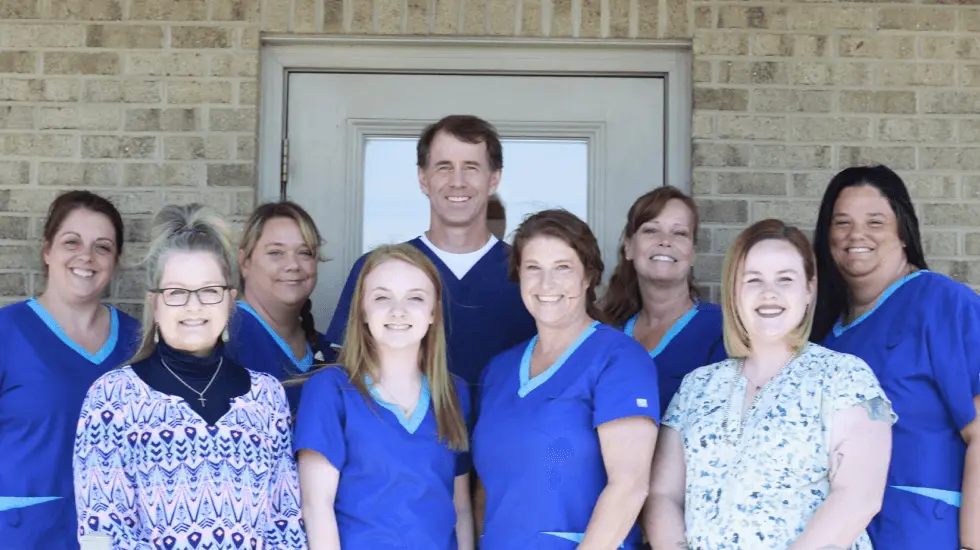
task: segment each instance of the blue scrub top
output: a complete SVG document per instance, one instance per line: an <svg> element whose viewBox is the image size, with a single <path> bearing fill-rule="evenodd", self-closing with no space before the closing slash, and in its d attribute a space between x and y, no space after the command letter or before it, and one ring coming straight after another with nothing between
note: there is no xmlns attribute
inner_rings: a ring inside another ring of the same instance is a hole
<svg viewBox="0 0 980 550"><path fill-rule="evenodd" d="M607 482L597 430L600 424L635 415L659 421L659 397L657 379L646 349L618 329L594 322L555 364L531 379L530 360L537 338L497 355L484 372L473 438L473 460L486 494L484 531L479 544L480 550L508 550L530 548L537 550L574 550L584 534L599 496ZM638 524L633 526L621 548L640 549L641 535Z"/></svg>
<svg viewBox="0 0 980 550"><path fill-rule="evenodd" d="M91 385L102 375L129 359L137 348L140 336L139 322L110 306L111 320L109 339L97 353L90 353L70 339L53 318L36 300L31 299L0 308L0 450L0 548L15 550L78 550L77 526L72 465L76 432L83 400Z"/></svg>
<svg viewBox="0 0 980 550"><path fill-rule="evenodd" d="M893 429L892 456L882 510L869 525L868 532L876 549L892 550L954 549L959 547L959 511L966 447L960 432L975 418L974 397L980 394L980 298L973 290L945 276L927 271L919 271L901 279L886 290L875 307L847 326L837 323L822 343L828 348L858 356L872 367L899 418Z"/></svg>
<svg viewBox="0 0 980 550"><path fill-rule="evenodd" d="M366 399L351 382L345 369L336 366L325 368L306 381L293 442L296 452L305 449L321 453L340 473L334 507L342 548L381 550L455 550L457 546L455 531L454 483L456 476L467 474L471 467L469 453L454 451L439 440L428 380L423 379L422 393L413 415L407 419L396 406L383 401L374 388L369 385L372 399ZM466 384L454 376L455 387L464 419L470 415L470 402Z"/></svg>
<svg viewBox="0 0 980 550"><path fill-rule="evenodd" d="M308 344L304 356L300 358L295 357L290 347L261 317L253 308L243 301L238 301L236 310L229 321L229 340L224 347L226 356L247 369L272 375L282 382L307 372L316 365L332 363L336 360L336 352L325 339L321 338L316 351ZM297 411L302 386L289 385L286 389L287 398L293 413ZM323 360L315 358L318 351Z"/></svg>
<svg viewBox="0 0 980 550"><path fill-rule="evenodd" d="M658 376L660 399L661 415L665 412L672 398L677 392L684 377L697 368L728 359L723 337L722 313L720 306L706 302L696 302L692 308L669 329L655 349L649 351L649 355L654 359ZM632 337L638 313L628 320L624 326L624 332Z"/></svg>
<svg viewBox="0 0 980 550"><path fill-rule="evenodd" d="M530 338L536 331L535 323L523 304L518 284L508 278L508 261L510 246L499 240L460 280L420 238L408 242L425 254L439 271L443 287L444 313L449 371L473 385L477 382L481 371L494 355ZM325 338L336 346L342 346L354 288L367 255L363 255L351 269Z"/></svg>

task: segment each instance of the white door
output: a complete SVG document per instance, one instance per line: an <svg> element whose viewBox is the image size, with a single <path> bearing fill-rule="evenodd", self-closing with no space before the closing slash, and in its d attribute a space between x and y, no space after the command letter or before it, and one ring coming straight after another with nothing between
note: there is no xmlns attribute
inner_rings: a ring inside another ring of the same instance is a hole
<svg viewBox="0 0 980 550"><path fill-rule="evenodd" d="M291 73L288 78L286 133L289 147L287 197L309 209L326 241L323 251L330 260L321 266L313 303L318 326L325 327L332 315L350 266L363 252L382 242L399 242L419 236L428 226L428 204L418 187L415 150L416 139L426 125L448 114L474 114L494 123L501 135L504 148L504 171L498 193L506 212L507 237L527 214L549 207L564 207L589 222L601 246L608 276L616 263L618 243L628 209L636 197L664 183L664 79L656 77L609 77L326 73Z"/></svg>

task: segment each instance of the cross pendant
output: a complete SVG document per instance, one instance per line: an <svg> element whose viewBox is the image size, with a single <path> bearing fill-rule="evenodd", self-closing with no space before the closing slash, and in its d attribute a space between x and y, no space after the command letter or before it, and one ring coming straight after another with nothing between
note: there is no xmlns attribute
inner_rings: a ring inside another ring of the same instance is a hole
<svg viewBox="0 0 980 550"><path fill-rule="evenodd" d="M198 398L200 402L202 407L205 407L206 405L206 399L202 396Z"/></svg>

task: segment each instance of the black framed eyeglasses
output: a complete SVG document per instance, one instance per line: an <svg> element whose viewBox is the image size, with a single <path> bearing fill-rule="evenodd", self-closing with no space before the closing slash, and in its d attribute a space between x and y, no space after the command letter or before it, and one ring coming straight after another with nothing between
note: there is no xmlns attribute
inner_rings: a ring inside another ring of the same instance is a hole
<svg viewBox="0 0 980 550"><path fill-rule="evenodd" d="M212 305L221 303L224 299L225 291L232 287L225 286L210 286L204 287L194 290L179 288L172 288L150 289L150 292L161 294L166 305L176 307L183 306L187 304L192 294L196 294L200 303L204 305Z"/></svg>

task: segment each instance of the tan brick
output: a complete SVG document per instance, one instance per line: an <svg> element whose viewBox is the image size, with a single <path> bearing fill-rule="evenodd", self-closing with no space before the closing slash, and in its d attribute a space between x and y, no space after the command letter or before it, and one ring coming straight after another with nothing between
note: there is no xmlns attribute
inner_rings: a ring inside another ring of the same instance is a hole
<svg viewBox="0 0 980 550"><path fill-rule="evenodd" d="M965 86L980 86L980 65L960 65L960 72L961 76L960 81L960 85Z"/></svg>
<svg viewBox="0 0 980 550"><path fill-rule="evenodd" d="M121 168L120 164L110 163L78 162L43 162L39 164L38 183L42 185L51 185L71 187L93 187L114 186L118 185Z"/></svg>
<svg viewBox="0 0 980 550"><path fill-rule="evenodd" d="M212 108L210 111L210 116L209 131L257 132L257 123L256 110L251 108L239 109L222 109Z"/></svg>
<svg viewBox="0 0 980 550"><path fill-rule="evenodd" d="M39 6L41 1L37 0L5 0L0 3L0 20L5 19L33 19L38 17L40 13Z"/></svg>
<svg viewBox="0 0 980 550"><path fill-rule="evenodd" d="M710 61L698 60L693 61L693 81L696 83L707 83L711 82L712 76L712 67Z"/></svg>
<svg viewBox="0 0 980 550"><path fill-rule="evenodd" d="M909 191L911 198L916 199L954 198L958 196L957 183L954 177L950 176L942 176L933 174L917 172L911 172L903 174L903 178Z"/></svg>
<svg viewBox="0 0 980 550"><path fill-rule="evenodd" d="M82 136L82 157L87 158L121 158L128 159L151 158L156 154L157 138L150 136L141 137L129 136Z"/></svg>
<svg viewBox="0 0 980 550"><path fill-rule="evenodd" d="M321 31L318 27L320 21L316 16L317 4L322 2L322 0L294 0L293 5L293 20L292 31L298 33L315 33Z"/></svg>
<svg viewBox="0 0 980 550"><path fill-rule="evenodd" d="M136 79L128 79L124 80L89 80L85 82L84 102L92 103L156 103L161 101L161 86L159 81Z"/></svg>
<svg viewBox="0 0 980 550"><path fill-rule="evenodd" d="M707 88L699 87L694 90L694 108L700 110L718 110L741 111L747 110L748 100L748 91L743 89L725 88Z"/></svg>
<svg viewBox="0 0 980 550"><path fill-rule="evenodd" d="M695 112L693 116L692 134L695 139L702 138L707 138L714 137L714 117L711 113Z"/></svg>
<svg viewBox="0 0 980 550"><path fill-rule="evenodd" d="M751 161L750 165L754 167L770 168L815 169L830 167L831 159L831 148L827 146L807 145L754 145L752 148Z"/></svg>
<svg viewBox="0 0 980 550"><path fill-rule="evenodd" d="M0 47L9 48L30 48L83 47L85 43L85 26L76 24L5 24L0 35Z"/></svg>
<svg viewBox="0 0 980 550"><path fill-rule="evenodd" d="M960 29L969 32L980 32L980 9L976 8L970 9L965 8L958 11L962 19L962 23Z"/></svg>
<svg viewBox="0 0 980 550"><path fill-rule="evenodd" d="M343 11L344 0L324 0L323 28L326 33L333 34L343 33L344 16Z"/></svg>
<svg viewBox="0 0 980 550"><path fill-rule="evenodd" d="M351 32L355 34L373 34L373 3L369 2L351 2ZM268 30L273 29L274 22L267 20L266 15L270 13L270 5L279 6L283 6L288 10L289 3L288 0L263 0L263 17L262 30Z"/></svg>
<svg viewBox="0 0 980 550"><path fill-rule="evenodd" d="M193 201L202 203L216 210L221 214L228 216L233 214L232 203L236 193L233 191L223 190L196 190L178 191L167 191L164 196L167 203L174 203L179 204Z"/></svg>
<svg viewBox="0 0 980 550"><path fill-rule="evenodd" d="M259 8L260 4L259 0L211 0L211 15L209 19L219 21L258 21L259 17ZM328 5L342 2L342 0L328 0Z"/></svg>
<svg viewBox="0 0 980 550"><path fill-rule="evenodd" d="M235 29L236 38L235 41L237 47L243 50L258 50L260 46L260 33L258 27L247 27L245 28Z"/></svg>
<svg viewBox="0 0 980 550"><path fill-rule="evenodd" d="M969 36L961 39L959 45L957 53L959 58L974 61L980 58L980 36Z"/></svg>
<svg viewBox="0 0 980 550"><path fill-rule="evenodd" d="M454 0L435 0L434 7L434 28L433 32L436 34L454 34L457 32L459 3ZM536 10L540 11L539 0L525 0L523 7L525 18L530 11ZM533 36L537 36L540 32L540 17L538 17L538 23L536 27L529 29L527 26L527 20L525 19L525 25L523 29L524 35L529 33Z"/></svg>
<svg viewBox="0 0 980 550"><path fill-rule="evenodd" d="M793 55L797 57L829 57L834 55L834 51L832 37L824 35L805 35L797 34L792 36L793 42Z"/></svg>
<svg viewBox="0 0 980 550"><path fill-rule="evenodd" d="M959 121L960 129L960 141L964 143L980 143L980 120L976 119L968 120L964 119Z"/></svg>
<svg viewBox="0 0 980 550"><path fill-rule="evenodd" d="M695 56L716 55L724 55L728 56L739 55L748 55L748 34L735 31L726 30L724 31L703 31L698 33L694 36L693 49Z"/></svg>
<svg viewBox="0 0 980 550"><path fill-rule="evenodd" d="M24 273L0 273L0 295L9 296L23 296L27 294L28 276Z"/></svg>
<svg viewBox="0 0 980 550"><path fill-rule="evenodd" d="M234 187L245 187L254 185L254 166L251 162L246 164L209 164L207 170L207 186Z"/></svg>
<svg viewBox="0 0 980 550"><path fill-rule="evenodd" d="M609 0L610 37L625 38L630 36L630 0ZM531 2L538 4L541 0L524 0L524 9L526 13L528 3Z"/></svg>
<svg viewBox="0 0 980 550"><path fill-rule="evenodd" d="M232 87L230 82L213 81L176 81L167 83L167 99L169 104L227 103L231 103Z"/></svg>
<svg viewBox="0 0 980 550"><path fill-rule="evenodd" d="M58 20L122 20L122 0L49 0L51 18Z"/></svg>
<svg viewBox="0 0 980 550"><path fill-rule="evenodd" d="M919 213L920 220L923 225L934 226L963 226L972 227L976 225L977 213L978 204L948 203L943 204L927 203L921 203L916 206Z"/></svg>
<svg viewBox="0 0 980 550"><path fill-rule="evenodd" d="M721 6L719 9L718 28L756 29L786 30L788 18L786 9L781 7L743 6Z"/></svg>
<svg viewBox="0 0 980 550"><path fill-rule="evenodd" d="M694 271L698 280L711 281L715 281L720 280L722 267L724 259L724 255L702 254L696 257ZM717 287L710 287L713 294L717 293Z"/></svg>
<svg viewBox="0 0 980 550"><path fill-rule="evenodd" d="M722 61L719 64L719 82L733 84L785 84L789 82L786 62L769 61L755 62Z"/></svg>
<svg viewBox="0 0 980 550"><path fill-rule="evenodd" d="M919 36L920 48L920 57L926 59L954 59L958 58L961 47L961 43L958 38L951 36Z"/></svg>
<svg viewBox="0 0 980 550"><path fill-rule="evenodd" d="M839 151L839 162L842 167L864 165L884 164L895 170L911 170L915 168L915 147L907 147L865 146L840 146Z"/></svg>
<svg viewBox="0 0 980 550"><path fill-rule="evenodd" d="M517 0L494 0L486 3L485 11L487 34L497 36L510 36L514 35L516 21L515 20L517 12ZM414 0L420 4L426 4L428 0Z"/></svg>
<svg viewBox="0 0 980 550"><path fill-rule="evenodd" d="M864 86L871 83L871 74L868 64L839 62L835 63L821 62L796 62L792 82L801 85L829 86L833 85L854 86Z"/></svg>
<svg viewBox="0 0 980 550"><path fill-rule="evenodd" d="M767 195L784 196L787 190L786 175L779 173L736 172L732 173L719 173L717 177L717 193L723 195Z"/></svg>
<svg viewBox="0 0 980 550"><path fill-rule="evenodd" d="M0 239L11 240L26 240L28 236L30 221L30 217L20 216L4 216L0 218Z"/></svg>
<svg viewBox="0 0 980 550"><path fill-rule="evenodd" d="M59 157L68 157L75 155L77 139L74 135L52 134L0 134L0 155Z"/></svg>
<svg viewBox="0 0 980 550"><path fill-rule="evenodd" d="M7 130L16 130L35 129L34 112L34 108L29 106L22 106L10 105L4 106L0 105L0 128Z"/></svg>
<svg viewBox="0 0 980 550"><path fill-rule="evenodd" d="M39 247L32 245L0 245L0 269L14 269L37 268L40 263L40 256ZM42 208L34 209L33 212L45 211L50 201L42 205ZM24 196L24 191L18 191L14 196ZM4 201L0 201L0 204L4 204Z"/></svg>
<svg viewBox="0 0 980 550"><path fill-rule="evenodd" d="M713 8L709 6L700 6L695 8L695 29L708 29L715 28L716 14Z"/></svg>
<svg viewBox="0 0 980 550"><path fill-rule="evenodd" d="M207 74L208 68L208 60L205 54L199 53L141 53L128 55L127 73L132 75L149 76L203 76Z"/></svg>
<svg viewBox="0 0 980 550"><path fill-rule="evenodd" d="M789 186L789 196L794 197L809 197L822 198L828 184L835 174L834 172L808 172L806 173L796 173L791 175Z"/></svg>
<svg viewBox="0 0 980 550"><path fill-rule="evenodd" d="M968 255L975 256L980 255L980 233L967 233L965 236L965 253Z"/></svg>
<svg viewBox="0 0 980 550"><path fill-rule="evenodd" d="M715 143L697 142L694 144L693 165L696 167L744 167L748 166L751 149L748 144L735 144Z"/></svg>
<svg viewBox="0 0 980 550"><path fill-rule="evenodd" d="M249 189L244 191L236 191L232 197L232 214L238 216L249 216L255 207L255 193Z"/></svg>
<svg viewBox="0 0 980 550"><path fill-rule="evenodd" d="M168 163L163 164L151 163L134 163L126 164L123 181L125 186L157 188L164 186L204 186L206 178L206 166L202 163Z"/></svg>
<svg viewBox="0 0 980 550"><path fill-rule="evenodd" d="M154 214L163 206L168 203L163 200L163 194L157 191L138 191L128 190L126 191L116 191L104 193L104 196L112 201L123 214ZM186 203L193 202L194 199L180 202Z"/></svg>
<svg viewBox="0 0 980 550"><path fill-rule="evenodd" d="M258 55L254 53L243 53L239 54L224 54L214 55L211 60L211 69L210 74L214 76L245 76L254 77L258 75Z"/></svg>
<svg viewBox="0 0 980 550"><path fill-rule="evenodd" d="M751 139L786 140L788 133L788 123L785 117L749 115L717 115L717 137L728 139Z"/></svg>
<svg viewBox="0 0 980 550"><path fill-rule="evenodd" d="M80 88L78 81L71 79L33 79L6 77L0 76L0 101L33 101L37 102L46 101L56 102L77 101L79 96Z"/></svg>
<svg viewBox="0 0 980 550"><path fill-rule="evenodd" d="M578 36L590 38L599 38L601 34L602 4L600 0L582 0L580 10L580 23Z"/></svg>
<svg viewBox="0 0 980 550"><path fill-rule="evenodd" d="M130 109L126 111L125 124L125 131L150 131L179 132L200 130L196 109L173 108L175 109Z"/></svg>
<svg viewBox="0 0 980 550"><path fill-rule="evenodd" d="M880 35L846 35L839 38L840 57L853 57L887 59L912 59L916 56L915 36Z"/></svg>
<svg viewBox="0 0 980 550"><path fill-rule="evenodd" d="M958 233L949 231L924 231L922 236L924 251L927 257L931 258L936 256L955 257L958 253Z"/></svg>
<svg viewBox="0 0 980 550"><path fill-rule="evenodd" d="M875 24L874 9L870 8L842 8L836 5L831 6L821 5L809 5L801 4L790 8L789 16L791 29L796 30L826 32L836 29L874 29Z"/></svg>
<svg viewBox="0 0 980 550"><path fill-rule="evenodd" d="M235 158L239 160L254 160L256 156L256 141L254 137L250 136L238 136L236 139L236 153Z"/></svg>
<svg viewBox="0 0 980 550"><path fill-rule="evenodd" d="M659 21L660 23L659 3L651 2L637 2L637 38L654 38L658 37Z"/></svg>
<svg viewBox="0 0 980 550"><path fill-rule="evenodd" d="M54 52L46 52L43 59L44 65L44 72L48 74L80 74L109 75L119 73L120 65L118 54L106 52L102 53Z"/></svg>
<svg viewBox="0 0 980 550"><path fill-rule="evenodd" d="M882 141L903 142L922 142L927 143L946 142L954 140L954 129L955 121L950 119L904 118L882 118L878 126L878 139Z"/></svg>
<svg viewBox="0 0 980 550"><path fill-rule="evenodd" d="M198 21L207 19L207 0L129 0L129 11L128 18L132 20L146 20L189 21Z"/></svg>
<svg viewBox="0 0 980 550"><path fill-rule="evenodd" d="M26 161L0 161L0 180L5 185L26 185L30 183L30 162Z"/></svg>
<svg viewBox="0 0 980 550"><path fill-rule="evenodd" d="M402 0L373 0L375 31L378 34L403 34L402 23ZM295 0L294 5L295 10Z"/></svg>
<svg viewBox="0 0 980 550"><path fill-rule="evenodd" d="M697 202L699 212L699 216L702 223L744 223L748 221L748 202L743 200L730 200L706 199L700 198Z"/></svg>
<svg viewBox="0 0 980 550"><path fill-rule="evenodd" d="M792 141L813 142L830 142L843 141L847 142L864 141L870 139L871 135L872 120L868 118L854 117L833 117L822 116L818 117L812 117L792 118L792 130L791 137Z"/></svg>
<svg viewBox="0 0 980 550"><path fill-rule="evenodd" d="M930 114L962 114L975 115L980 112L980 91L964 91L948 92L945 91L941 92L925 92L921 94L923 107L922 112Z"/></svg>
<svg viewBox="0 0 980 550"><path fill-rule="evenodd" d="M923 147L920 151L920 169L927 170L980 170L980 147L965 148L945 147Z"/></svg>
<svg viewBox="0 0 980 550"><path fill-rule="evenodd" d="M407 11L406 15L407 23L407 34L416 35L426 35L430 33L429 26L428 0L407 0ZM513 21L513 14L510 19Z"/></svg>
<svg viewBox="0 0 980 550"><path fill-rule="evenodd" d="M195 160L199 159L222 160L230 158L231 137L227 136L209 135L205 137L199 136L168 136L164 138L164 158L171 160Z"/></svg>
<svg viewBox="0 0 980 550"><path fill-rule="evenodd" d="M715 193L713 182L715 177L715 173L702 170L695 170L693 174L691 192L694 197L698 197L707 195L711 195Z"/></svg>
<svg viewBox="0 0 980 550"><path fill-rule="evenodd" d="M171 36L171 44L173 48L196 49L227 48L231 46L231 41L230 30L226 28L199 26L174 26L170 28Z"/></svg>
<svg viewBox="0 0 980 550"><path fill-rule="evenodd" d="M239 91L238 96L240 105L255 105L257 102L257 86L256 82L241 82L239 85Z"/></svg>
<svg viewBox="0 0 980 550"><path fill-rule="evenodd" d="M904 7L884 7L879 10L878 17L878 25L880 29L887 30L941 31L951 31L956 29L956 13L950 9L942 8Z"/></svg>
<svg viewBox="0 0 980 550"><path fill-rule="evenodd" d="M688 14L689 0L666 0L666 17L667 15L666 29L663 38L675 38L688 39L693 35ZM641 27L643 26L641 18Z"/></svg>
<svg viewBox="0 0 980 550"><path fill-rule="evenodd" d="M953 86L955 82L955 65L951 64L922 63L918 64L910 63L887 63L875 65L874 83L879 86Z"/></svg>
<svg viewBox="0 0 980 550"><path fill-rule="evenodd" d="M34 73L36 65L36 56L33 52L19 51L0 51L0 73Z"/></svg>
<svg viewBox="0 0 980 550"><path fill-rule="evenodd" d="M756 56L773 56L788 57L793 55L794 41L792 35L785 34L763 33L759 33L751 35L750 40L751 55Z"/></svg>
<svg viewBox="0 0 980 550"><path fill-rule="evenodd" d="M121 109L115 106L90 105L74 107L44 107L40 109L40 129L70 129L93 130L119 130L121 118Z"/></svg>
<svg viewBox="0 0 980 550"><path fill-rule="evenodd" d="M768 200L753 202L752 221L774 218L784 220L790 224L802 228L811 228L815 226L819 207L819 201L791 200Z"/></svg>
<svg viewBox="0 0 980 550"><path fill-rule="evenodd" d="M464 34L477 35L484 35L486 32L486 0L467 0L462 4L463 19L462 21L463 25L462 29Z"/></svg>
<svg viewBox="0 0 980 550"><path fill-rule="evenodd" d="M759 88L752 91L752 110L759 112L831 112L834 92L826 91L815 91L772 89Z"/></svg>
<svg viewBox="0 0 980 550"><path fill-rule="evenodd" d="M96 48L129 49L154 49L163 47L163 28L159 26L141 25L93 25L88 28L86 39L86 46Z"/></svg>
<svg viewBox="0 0 980 550"><path fill-rule="evenodd" d="M844 112L875 113L904 114L914 113L916 109L916 97L914 92L884 92L846 91L840 93L840 109Z"/></svg>
<svg viewBox="0 0 980 550"><path fill-rule="evenodd" d="M963 185L963 197L966 198L975 199L980 198L980 176L969 176L964 178Z"/></svg>

